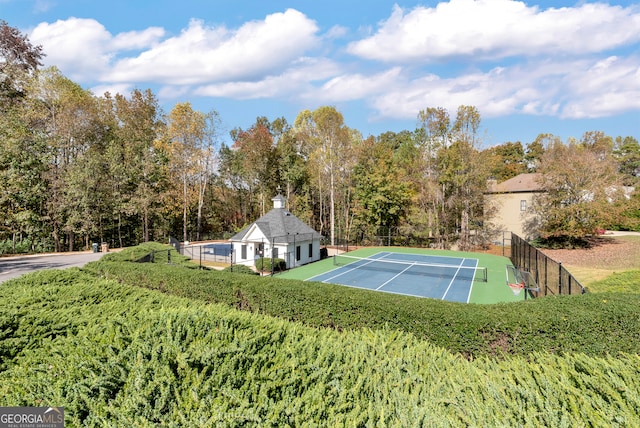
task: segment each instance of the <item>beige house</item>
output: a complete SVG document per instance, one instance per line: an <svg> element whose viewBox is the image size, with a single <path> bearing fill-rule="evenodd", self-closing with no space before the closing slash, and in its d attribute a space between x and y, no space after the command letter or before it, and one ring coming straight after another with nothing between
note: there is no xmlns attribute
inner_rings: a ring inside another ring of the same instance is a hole
<svg viewBox="0 0 640 428"><path fill-rule="evenodd" d="M526 239L531 238L535 236L535 230L531 230L531 225L535 223L535 214L533 213L532 206L534 195L542 192L542 188L539 182L541 174L537 173L530 173L526 174L522 174L500 183L490 183L488 190L485 195L485 203L494 213L492 221L500 230L514 233Z"/></svg>

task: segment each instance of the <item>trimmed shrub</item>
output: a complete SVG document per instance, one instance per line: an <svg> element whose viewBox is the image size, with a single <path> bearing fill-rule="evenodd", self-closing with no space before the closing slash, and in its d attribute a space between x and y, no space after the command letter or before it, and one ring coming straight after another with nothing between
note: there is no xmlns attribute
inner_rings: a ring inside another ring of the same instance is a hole
<svg viewBox="0 0 640 428"><path fill-rule="evenodd" d="M258 270L264 272L272 272L272 258L260 257L262 258L257 259L255 265ZM275 258L273 260L273 271L278 272L286 270L286 263L283 259Z"/></svg>
<svg viewBox="0 0 640 428"><path fill-rule="evenodd" d="M253 275L260 275L255 271L249 267L245 265L234 265L232 266L227 267L222 271L229 272L242 274Z"/></svg>

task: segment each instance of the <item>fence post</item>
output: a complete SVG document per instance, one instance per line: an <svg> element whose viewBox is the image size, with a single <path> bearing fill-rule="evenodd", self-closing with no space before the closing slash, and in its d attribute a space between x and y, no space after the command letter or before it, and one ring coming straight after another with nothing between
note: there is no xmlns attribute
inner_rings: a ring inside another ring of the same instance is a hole
<svg viewBox="0 0 640 428"><path fill-rule="evenodd" d="M548 291L548 258L545 258L544 264L545 268L544 281L544 296L546 296Z"/></svg>
<svg viewBox="0 0 640 428"><path fill-rule="evenodd" d="M172 263L171 262L171 250L167 250L168 252L167 258L168 260L168 264Z"/></svg>
<svg viewBox="0 0 640 428"><path fill-rule="evenodd" d="M568 275L568 294L571 295L572 293L572 276L570 275Z"/></svg>
<svg viewBox="0 0 640 428"><path fill-rule="evenodd" d="M564 294L562 292L562 263L560 262L558 263L559 267L559 273L558 290L558 294L560 295Z"/></svg>

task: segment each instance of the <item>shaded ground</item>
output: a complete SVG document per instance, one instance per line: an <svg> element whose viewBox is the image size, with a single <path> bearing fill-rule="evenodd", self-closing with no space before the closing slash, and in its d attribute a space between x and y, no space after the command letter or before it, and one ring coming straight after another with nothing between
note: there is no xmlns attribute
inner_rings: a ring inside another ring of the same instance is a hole
<svg viewBox="0 0 640 428"><path fill-rule="evenodd" d="M640 233L634 232L612 232L609 234L591 239L591 248L579 249L543 249L542 251L553 260L560 262L585 286L589 286L595 282L602 280L616 273L632 270L640 270ZM489 254L503 255L503 247L494 245L482 252ZM506 257L510 256L510 248L506 247L505 252Z"/></svg>
<svg viewBox="0 0 640 428"><path fill-rule="evenodd" d="M543 250L549 257L566 265L574 266L584 268L618 270L640 269L640 236L634 235L625 235L623 236L606 236L593 239L591 248L583 249L553 250Z"/></svg>

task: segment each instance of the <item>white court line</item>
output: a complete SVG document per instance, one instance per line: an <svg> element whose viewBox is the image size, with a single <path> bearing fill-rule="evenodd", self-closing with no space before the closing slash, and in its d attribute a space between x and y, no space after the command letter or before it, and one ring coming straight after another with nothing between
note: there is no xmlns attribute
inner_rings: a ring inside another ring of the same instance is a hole
<svg viewBox="0 0 640 428"><path fill-rule="evenodd" d="M348 265L344 266L338 266L326 272L321 273L313 276L302 281L316 281L315 278L323 276L334 271L340 270L348 266ZM360 265L346 272L343 272L339 274L329 278L322 281L320 282L326 283L330 280L351 271L363 266L365 265ZM380 252L375 254L371 257L374 257L380 254L384 254L381 258L391 254L393 254L389 252ZM368 263L370 263L376 260L373 260Z"/></svg>
<svg viewBox="0 0 640 428"><path fill-rule="evenodd" d="M470 285L468 294L467 298L466 303L469 303L472 290L474 285L475 277L479 261L480 260L476 259L475 264L476 271L474 271L474 275L471 281L471 285Z"/></svg>
<svg viewBox="0 0 640 428"><path fill-rule="evenodd" d="M351 272L369 264L373 262L373 260L368 262L350 269L346 271L342 272L337 275L331 277L321 282L327 283L325 282L327 282L343 275Z"/></svg>
<svg viewBox="0 0 640 428"><path fill-rule="evenodd" d="M464 263L465 259L466 258L463 258L461 263L456 271L456 272L450 282L444 294L441 299L441 300L445 300L446 297L448 293L460 270Z"/></svg>
<svg viewBox="0 0 640 428"><path fill-rule="evenodd" d="M401 275L409 269L414 266L415 266L416 262L413 262L413 263L397 274L393 277L389 279L389 280L385 282L377 288L375 289L378 290L379 290L387 284L396 278Z"/></svg>

